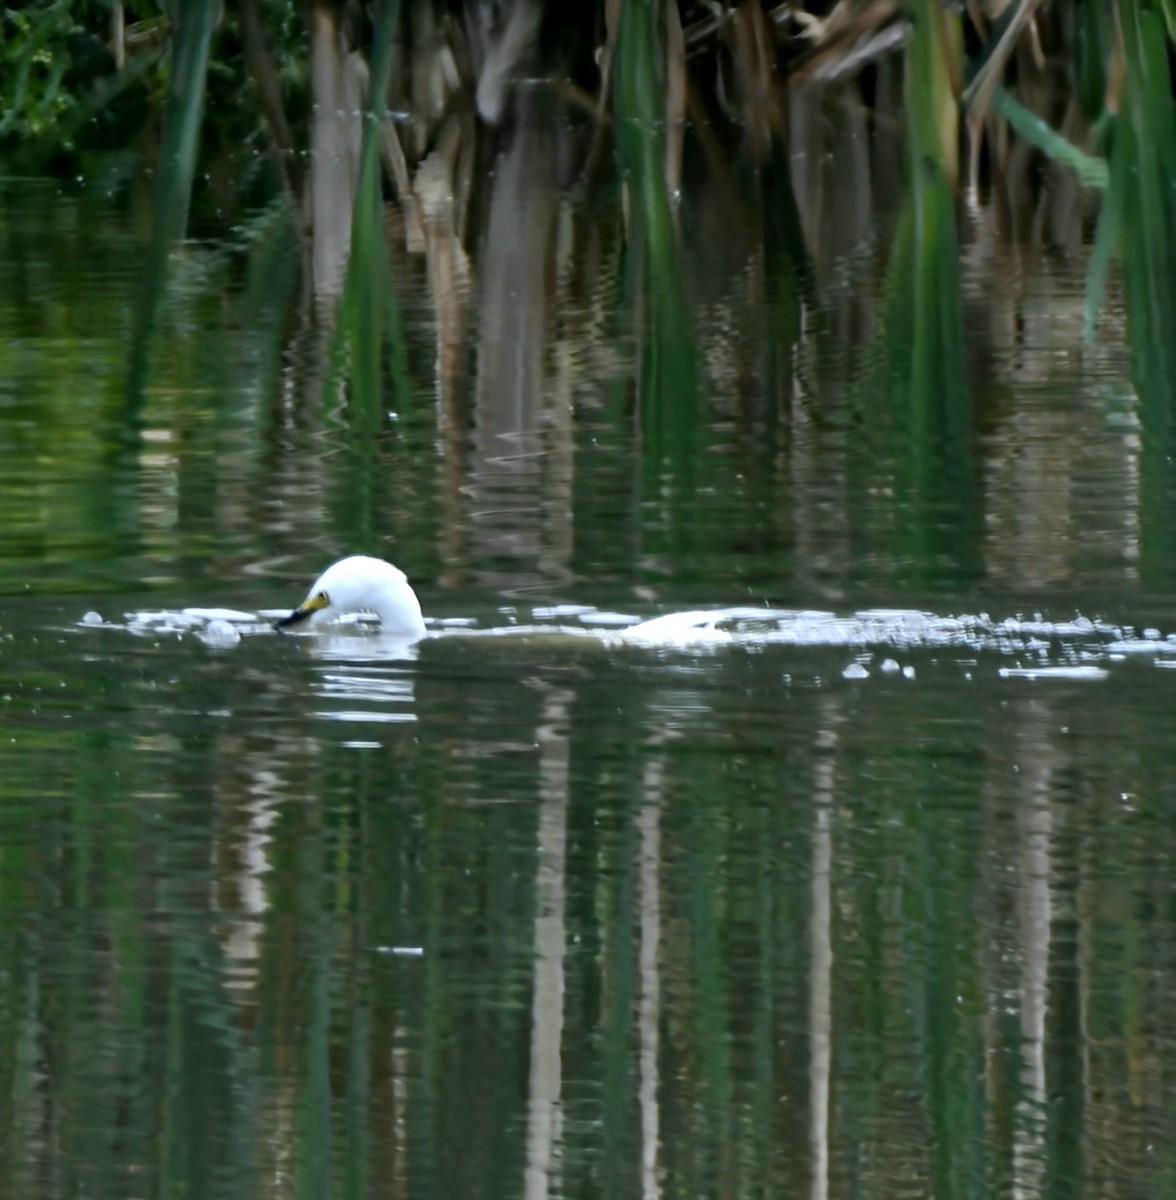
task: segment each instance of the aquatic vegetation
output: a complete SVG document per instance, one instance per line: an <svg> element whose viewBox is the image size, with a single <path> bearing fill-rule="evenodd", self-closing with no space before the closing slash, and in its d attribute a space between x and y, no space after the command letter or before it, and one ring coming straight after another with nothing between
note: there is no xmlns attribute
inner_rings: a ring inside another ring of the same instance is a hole
<svg viewBox="0 0 1176 1200"><path fill-rule="evenodd" d="M633 0L560 7L529 0L463 9L460 20L439 0L223 6L203 0L186 5L53 4L6 14L0 156L138 193L151 173L150 232L127 388L131 441L156 329L218 292L231 296L237 322L257 329L264 392L277 396L282 365L296 354L317 394L313 416L351 429L355 473L376 493L374 442L436 395L438 425L454 453L471 418L462 380L476 356L476 398L511 393L531 413L548 402L545 331L598 319L580 303L610 274L624 298L624 324L609 318L635 388L613 385L612 403L642 439L644 498L663 512L668 547L687 548L693 534L674 507L697 486L697 429L717 416L716 394L762 437L765 471L803 422L832 420L818 381L825 356L864 349L885 374L877 397L858 406L869 433L860 448L868 469L880 438L893 440L894 478L863 472L869 486L897 487L909 513L950 511L958 479L973 480L975 414L965 380L980 348L964 331L964 296L976 272L961 260L975 235L956 227L961 198L980 203L993 236L1023 263L1082 246L1094 233L1083 316L1091 340L1119 269L1137 378L1158 463L1166 458L1173 402L1164 332L1173 327L1176 221L1167 184L1175 169L1167 9L1132 0L949 7L923 0L717 7L688 0ZM733 329L725 355L702 356L692 296L697 278L714 270L743 275L742 293L714 316ZM966 575L978 530L946 522L941 553ZM436 327L414 331L400 316L404 292L424 282ZM741 323L772 328L770 359L749 364ZM374 545L371 505L357 506L348 539L357 549ZM516 422L504 409L480 414L488 437ZM885 288L845 286L860 267ZM932 547L900 549L895 551L928 561Z"/></svg>
<svg viewBox="0 0 1176 1200"><path fill-rule="evenodd" d="M876 389L893 446L896 478L903 500L895 554L920 569L974 575L979 565L973 458L970 452L971 417L953 189L957 173L958 111L951 78L959 73L959 19L932 0L922 0L912 8L913 30L908 44L905 85L908 114L905 199L887 270L885 299L877 354L882 377ZM935 545L909 544L930 537Z"/></svg>
<svg viewBox="0 0 1176 1200"><path fill-rule="evenodd" d="M77 119L100 117L147 63L182 85L150 86L157 104L180 103L186 125L205 128L202 162L223 178L223 162L234 162L241 198L256 198L257 171L243 168L267 138L275 152L270 183L298 201L305 160L326 101L344 102L323 149L335 151L310 163L311 174L355 174L359 149L354 127L361 111L381 114L389 183L405 210L406 234L422 238L415 174L448 116L467 104L480 112L487 129L474 135L485 141L511 117L522 77L531 87L536 76L564 89L576 107L596 105L594 145L613 136L630 171L635 161L627 122L657 121L645 136L659 143L670 193L689 153L722 153L716 141L692 148L684 138L683 121L739 122L736 150L764 161L773 140L786 139L789 96L805 88L858 93L884 117L876 73L888 71L906 44L919 4L869 3L770 7L744 4L722 11L686 0L583 5L565 11L524 0L453 21L440 3L378 6L371 20L359 4L266 5L252 1L241 6L167 5L163 16L148 4L54 4L6 15L6 65L0 147L83 168L96 131ZM1085 0L1073 6L996 5L991 26L982 7L969 12L968 59L957 62L951 92L962 95L974 153L986 148L991 183L1012 167L1011 145L998 136L997 118L1097 184L1104 176L1097 159L1029 100L1039 96L1051 113L1072 96L1092 123L1113 111L1124 80L1148 96L1162 96L1162 80L1141 69L1141 47L1160 47L1164 17L1131 3ZM204 114L199 92L180 78L191 65L212 64L217 105ZM956 121L923 82L907 103L911 128L930 107L943 120ZM371 103L368 92L389 99L403 120L389 127L385 106ZM655 256L665 251L664 230L650 229ZM608 130L609 94L615 97L616 126ZM368 55L367 71L358 68L352 49ZM123 131L128 145L141 135L141 126ZM229 131L248 135L235 152ZM221 185L217 199L222 209L232 194ZM583 165L596 170L602 159L596 153Z"/></svg>

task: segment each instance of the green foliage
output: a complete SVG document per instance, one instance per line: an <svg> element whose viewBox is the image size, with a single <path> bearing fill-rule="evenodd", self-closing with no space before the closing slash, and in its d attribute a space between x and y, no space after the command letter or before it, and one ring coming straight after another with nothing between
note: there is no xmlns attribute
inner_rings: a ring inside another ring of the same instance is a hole
<svg viewBox="0 0 1176 1200"><path fill-rule="evenodd" d="M74 175L82 155L89 149L123 150L132 145L165 93L162 65L169 25L154 4L125 4L125 20L136 32L137 48L120 70L109 43L111 5L103 0L54 0L50 2L0 10L0 161L9 160L22 169L37 172L51 169L60 174Z"/></svg>
<svg viewBox="0 0 1176 1200"><path fill-rule="evenodd" d="M78 102L77 98L64 84L70 61L67 41L79 31L70 0L55 0L47 6L4 10L0 15L0 145L20 139L51 137L58 127L65 124Z"/></svg>
<svg viewBox="0 0 1176 1200"><path fill-rule="evenodd" d="M125 65L117 66L110 0L54 0L17 8L0 9L0 167L24 174L51 174L110 189L126 187L137 167L150 171L158 150L158 133L167 105L174 36L189 18L189 5L124 2ZM191 197L198 220L214 213L218 232L245 207L265 202L279 187L272 159L258 152L268 144L268 131L244 57L237 7L216 4L206 83L210 101L201 121L194 179L203 181ZM301 6L283 2L264 5L266 32L286 107L296 122L310 112L308 69Z"/></svg>

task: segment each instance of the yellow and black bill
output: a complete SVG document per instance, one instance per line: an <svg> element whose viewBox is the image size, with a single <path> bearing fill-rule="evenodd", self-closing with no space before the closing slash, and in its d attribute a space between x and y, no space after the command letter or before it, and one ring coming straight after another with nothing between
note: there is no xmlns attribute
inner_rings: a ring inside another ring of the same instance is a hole
<svg viewBox="0 0 1176 1200"><path fill-rule="evenodd" d="M273 626L275 631L279 631L303 621L329 605L329 599L326 594L321 592L309 598L289 614L276 621Z"/></svg>

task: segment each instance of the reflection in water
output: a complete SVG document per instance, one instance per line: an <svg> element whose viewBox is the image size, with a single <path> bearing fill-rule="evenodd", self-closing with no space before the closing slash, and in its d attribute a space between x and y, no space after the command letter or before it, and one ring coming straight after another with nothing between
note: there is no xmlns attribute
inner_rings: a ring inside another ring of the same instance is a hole
<svg viewBox="0 0 1176 1200"><path fill-rule="evenodd" d="M638 1018L639 1058L639 1100L641 1119L641 1195L647 1199L660 1196L658 1164L660 1137L659 1090L659 1024L661 1009L660 949L661 945L661 864L660 814L666 765L663 756L651 757L646 765L638 821L640 840L640 892L638 904L640 916L640 994Z"/></svg>
<svg viewBox="0 0 1176 1200"><path fill-rule="evenodd" d="M474 422L468 485L468 525L477 555L500 567L490 582L518 581L527 564L543 559L545 527L562 516L544 494L545 458L551 447L542 427L555 417L556 404L544 404L548 393L545 348L550 341L552 320L549 263L558 205L549 122L523 116L514 131L495 169L488 200L487 226L480 269L480 320Z"/></svg>
<svg viewBox="0 0 1176 1200"><path fill-rule="evenodd" d="M437 410L369 389L363 437L321 403L328 340L274 318L265 272L215 245L186 244L178 263L183 303L160 315L158 362L133 453L119 440L134 242L121 217L89 199L2 188L0 335L0 991L0 1175L13 1195L732 1195L1162 1193L1170 1175L1176 1046L1171 695L1176 609L1138 584L1164 570L1164 388L1153 386L1142 426L1119 343L1077 352L1083 260L1027 264L984 204L962 221L967 382L976 416L944 458L931 431L917 448L889 437L911 394L863 389L861 349L879 334L876 256L892 231L851 198L897 199L894 147L865 138L855 90L814 82L794 95L792 159L762 169L795 189L826 324L818 338L803 328L785 230L762 252L741 182L712 177L698 196L647 197L650 237L676 232L681 277L657 291L615 194L596 193L592 212L561 188L557 122L515 114L495 131L503 153L469 237L456 180L471 173L467 114L450 113L415 181L434 314L411 259L396 263L415 373L436 373ZM348 550L390 555L421 581L431 635L410 653L360 625L280 640L268 624L315 567ZM646 134L629 156L662 179L663 137ZM893 111L898 75L881 65L874 113ZM319 243L320 284L333 290L340 247ZM824 152L837 126L853 137L852 154ZM676 442L683 389L698 421ZM935 421L936 391L923 387L917 418Z"/></svg>
<svg viewBox="0 0 1176 1200"><path fill-rule="evenodd" d="M1053 1133L1050 1098L1064 1088L1075 1138L1090 1121L1161 1141L1171 1103L1170 989L1154 986L1176 956L1167 923L1172 796L1165 758L1150 749L1168 715L1166 676L1150 659L1106 653L1104 681L1002 679L1002 654L957 643L904 648L916 672L843 680L840 642L660 649L578 638L431 636L414 659L377 661L374 637L248 637L226 652L187 638L96 628L53 636L32 611L14 610L18 637L0 644L2 898L0 932L8 968L0 994L6 1177L37 1193L66 1170L92 1195L123 1195L145 1176L159 1191L173 1169L219 1195L250 1195L267 1178L289 1195L351 1178L456 1196L493 1177L492 1195L552 1195L597 1188L604 1162L615 1194L736 1194L751 1184L831 1196L849 1179L1032 1193L1118 1168L1104 1156L1076 1166ZM1107 705L1121 714L1121 735L1103 737Z"/></svg>
<svg viewBox="0 0 1176 1200"><path fill-rule="evenodd" d="M831 728L821 740L821 747L826 753L815 763L811 881L809 1020L811 1112L812 1200L826 1200L829 1190L830 1088L832 1050L832 965L833 961L831 892L833 851L832 807L836 793L834 772L836 735Z"/></svg>
<svg viewBox="0 0 1176 1200"><path fill-rule="evenodd" d="M559 1145L562 1140L561 1099L561 1050L565 988L564 984L567 808L569 800L569 749L566 736L567 706L572 696L563 691L546 697L539 731L540 783L535 896L535 970L531 1016L530 1074L528 1084L527 1167L525 1194L528 1200L544 1200L556 1179Z"/></svg>
<svg viewBox="0 0 1176 1200"><path fill-rule="evenodd" d="M1022 1099L1015 1114L1014 1164L1015 1196L1037 1196L1043 1194L1047 1180L1043 1151L1046 1134L1047 1088L1046 1047L1048 976L1052 906L1050 850L1052 819L1050 803L1052 777L1056 769L1052 754L1043 751L1040 730L1028 740L1037 747L1030 768L1021 775L1021 800L1017 807L1018 834L1021 845L1017 906L1020 930L1022 1057Z"/></svg>

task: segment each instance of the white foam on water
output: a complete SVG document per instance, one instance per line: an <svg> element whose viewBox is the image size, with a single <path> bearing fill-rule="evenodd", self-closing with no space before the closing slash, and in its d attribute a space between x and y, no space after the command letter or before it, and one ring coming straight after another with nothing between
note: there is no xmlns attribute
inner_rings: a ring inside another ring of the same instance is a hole
<svg viewBox="0 0 1176 1200"><path fill-rule="evenodd" d="M1091 681L1103 680L1109 677L1110 672L1104 668L1086 665L1078 665L1070 666L1060 665L1035 668L999 668L998 675L1003 678L1021 678L1032 681L1041 680L1058 680Z"/></svg>
<svg viewBox="0 0 1176 1200"><path fill-rule="evenodd" d="M1006 670L1024 675L1092 679L1111 662L1150 660L1157 666L1176 667L1176 634L1089 619L1079 614L1055 622L1038 613L994 619L988 613L941 615L920 610L880 607L843 615L820 609L770 609L746 605L666 613L645 619L573 603L535 607L529 615L510 605L498 609L498 623L483 627L473 617L451 616L430 619L429 640L456 637L529 639L534 646L562 638L585 640L620 650L654 649L708 655L727 648L822 647L886 653L874 669L866 656L851 667L914 678L914 667L899 665L903 652L947 650L960 651L973 666L979 653L995 653L1015 660ZM141 610L125 614L122 622L105 620L95 611L80 616L74 628L81 632L120 629L137 636L194 636L212 647L233 646L257 634L272 636L271 620L288 610L252 612L220 607L189 607L177 610ZM317 658L375 662L416 657L400 639L387 639L371 618L357 617L320 629L294 630ZM846 678L862 678L855 668Z"/></svg>
<svg viewBox="0 0 1176 1200"><path fill-rule="evenodd" d="M537 607L532 609L532 617L536 620L558 619L568 617L576 617L591 614L594 610L589 606L570 604L561 604L547 607Z"/></svg>
<svg viewBox="0 0 1176 1200"><path fill-rule="evenodd" d="M325 720L365 724L406 724L415 722L418 718L414 712L381 712L350 710L317 710L314 715Z"/></svg>
<svg viewBox="0 0 1176 1200"><path fill-rule="evenodd" d="M587 626L623 627L634 625L641 619L633 615L616 612L596 610L592 610L579 615L580 621Z"/></svg>
<svg viewBox="0 0 1176 1200"><path fill-rule="evenodd" d="M255 622L259 620L258 614L225 608L216 608L189 607L181 610L180 616L194 620L212 621L219 620L230 622Z"/></svg>

